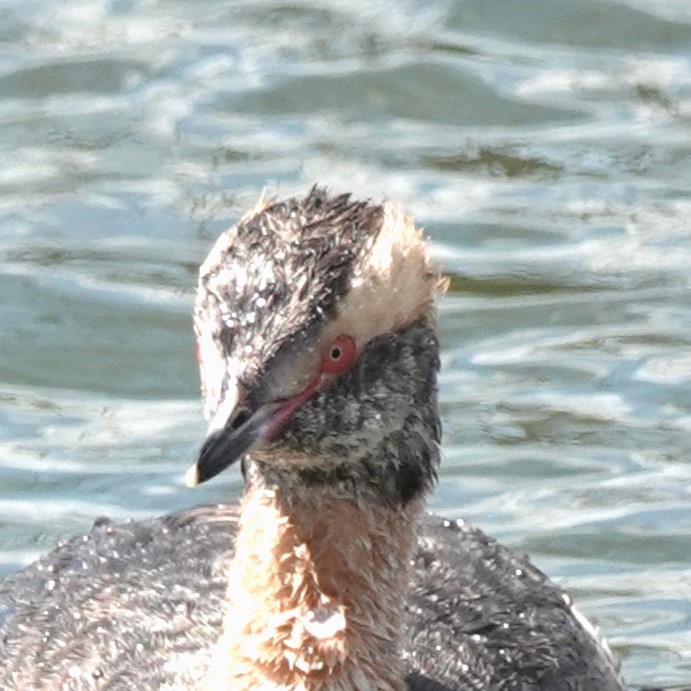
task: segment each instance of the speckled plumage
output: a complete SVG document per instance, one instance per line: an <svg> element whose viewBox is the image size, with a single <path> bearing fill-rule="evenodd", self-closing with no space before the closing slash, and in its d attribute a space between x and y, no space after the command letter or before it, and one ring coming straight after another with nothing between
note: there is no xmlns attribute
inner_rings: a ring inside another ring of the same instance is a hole
<svg viewBox="0 0 691 691"><path fill-rule="evenodd" d="M417 691L470 690L616 691L623 688L613 657L578 621L565 594L534 567L473 528L433 518L420 519L420 507L436 476L440 433L435 376L440 365L433 306L440 279L427 263L424 241L412 222L393 206L359 202L315 188L304 198L260 206L220 238L202 267L194 317L209 433L191 477L194 483L208 479L241 456L246 485L242 516L230 506L202 507L163 518L117 526L100 520L89 535L74 539L7 581L0 589L0 687L23 689L240 689L263 688L317 691L412 689ZM332 370L324 364L335 342L345 333L358 356L347 368Z"/></svg>
<svg viewBox="0 0 691 691"><path fill-rule="evenodd" d="M226 567L232 556L233 537L237 526L237 506L203 506L161 518L115 525L105 519L97 522L89 535L76 537L7 581L0 588L0 689L56 689L67 680L70 689L110 689L120 691L134 689L183 688L193 675L178 670L208 663L208 652L221 631ZM410 593L407 600L404 648L408 666L417 681L410 688L421 691L500 691L612 691L620 689L614 662L572 616L567 595L527 561L471 526L427 516L414 554ZM92 621L74 618L88 602L98 613ZM84 677L70 678L69 669L83 663Z"/></svg>

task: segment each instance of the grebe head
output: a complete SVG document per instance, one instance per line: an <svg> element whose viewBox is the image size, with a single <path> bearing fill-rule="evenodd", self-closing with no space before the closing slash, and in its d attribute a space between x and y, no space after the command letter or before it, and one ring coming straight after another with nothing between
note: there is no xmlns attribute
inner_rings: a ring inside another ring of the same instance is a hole
<svg viewBox="0 0 691 691"><path fill-rule="evenodd" d="M205 410L210 430L187 480L191 486L205 481L248 453L265 479L278 484L336 482L346 494L373 487L388 499L404 500L430 486L437 458L436 371L438 367L438 347L434 323L434 301L440 286L439 275L429 267L424 239L408 217L393 205L354 201L348 195L332 196L317 186L304 198L260 205L220 237L201 268L194 316ZM396 468L382 468L379 458L391 458Z"/></svg>

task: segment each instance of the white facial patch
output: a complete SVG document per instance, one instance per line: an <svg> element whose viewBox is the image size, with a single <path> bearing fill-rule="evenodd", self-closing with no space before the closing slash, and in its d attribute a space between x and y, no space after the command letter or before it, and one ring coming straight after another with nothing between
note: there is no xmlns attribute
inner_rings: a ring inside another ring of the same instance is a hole
<svg viewBox="0 0 691 691"><path fill-rule="evenodd" d="M202 387L204 398L204 417L209 421L216 417L223 393L222 388L224 384L229 378L227 374L228 364L211 334L202 334L197 341L197 355L199 362ZM232 401L234 406L237 401Z"/></svg>

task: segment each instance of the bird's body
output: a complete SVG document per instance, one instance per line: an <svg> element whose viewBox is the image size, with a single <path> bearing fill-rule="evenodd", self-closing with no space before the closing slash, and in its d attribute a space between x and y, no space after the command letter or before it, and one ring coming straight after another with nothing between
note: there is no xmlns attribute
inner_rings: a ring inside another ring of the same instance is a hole
<svg viewBox="0 0 691 691"><path fill-rule="evenodd" d="M187 479L190 484L202 483L241 457L246 489L240 507L200 507L165 518L117 526L100 520L89 535L72 540L6 582L0 591L0 687L24 689L265 689L305 691L501 690L508 689L615 691L623 688L615 661L571 607L569 598L526 560L516 556L474 528L424 516L424 502L437 474L440 434L435 384L439 362L434 307L440 277L428 265L423 237L397 209L330 196L317 187L304 198L260 206L220 238L201 269L195 324L209 434Z"/></svg>
<svg viewBox="0 0 691 691"><path fill-rule="evenodd" d="M6 582L0 593L1 651L0 688L5 689L174 689L194 688L204 678L223 627L228 567L231 561L238 519L237 506L216 505L199 507L161 518L116 525L104 519L97 522L89 535L74 538ZM621 688L613 659L573 615L568 596L525 559L516 555L470 525L426 516L417 543L406 606L403 644L409 688L421 691L471 690L608 691Z"/></svg>

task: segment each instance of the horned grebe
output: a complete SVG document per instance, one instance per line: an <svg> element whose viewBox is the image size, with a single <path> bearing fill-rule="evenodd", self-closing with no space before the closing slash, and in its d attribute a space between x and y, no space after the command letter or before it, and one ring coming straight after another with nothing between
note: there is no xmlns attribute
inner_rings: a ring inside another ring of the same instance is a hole
<svg viewBox="0 0 691 691"><path fill-rule="evenodd" d="M333 196L316 186L304 198L261 204L221 237L202 266L194 316L208 435L186 479L194 486L240 460L246 486L240 506L203 506L161 518L117 525L100 518L89 534L76 537L6 581L0 589L0 687L4 689L263 689L345 691L459 690L622 691L617 662L572 607L569 597L523 557L517 556L474 527L425 515L423 506L437 474L440 434L436 382L439 359L434 303L443 283L428 262L424 237L394 205L353 201L349 195Z"/></svg>

